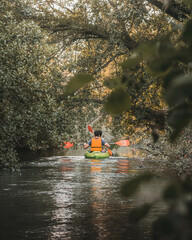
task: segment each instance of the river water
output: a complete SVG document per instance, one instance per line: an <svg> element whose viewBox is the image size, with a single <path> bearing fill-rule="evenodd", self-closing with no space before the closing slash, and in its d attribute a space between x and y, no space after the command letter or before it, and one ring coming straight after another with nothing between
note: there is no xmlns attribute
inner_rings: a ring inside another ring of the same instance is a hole
<svg viewBox="0 0 192 240"><path fill-rule="evenodd" d="M54 156L46 157L36 158L25 163L20 171L13 172L6 170L0 170L0 177L1 182L0 191L0 240L45 239L72 239L77 240L90 239L107 240L115 239L119 240L124 239L131 239L135 240L146 239L150 239L150 225L152 220L161 213L162 207L157 205L152 211L149 217L138 224L132 224L128 221L127 216L128 212L138 204L144 202L152 192L153 197L157 194L160 184L159 180L155 180L151 183L150 188L142 188L140 194L128 199L123 198L119 193L121 183L144 170L144 164L141 160L125 158L112 158L103 160L85 159L81 156Z"/></svg>

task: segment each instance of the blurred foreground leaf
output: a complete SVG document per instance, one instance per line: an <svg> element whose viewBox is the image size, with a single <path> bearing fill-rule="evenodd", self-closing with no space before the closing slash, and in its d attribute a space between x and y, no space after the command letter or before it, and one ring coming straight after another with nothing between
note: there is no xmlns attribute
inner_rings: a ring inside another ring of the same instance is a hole
<svg viewBox="0 0 192 240"><path fill-rule="evenodd" d="M183 40L187 43L192 44L192 40L191 42L192 38L192 19L190 19L187 23L184 29L183 34Z"/></svg>
<svg viewBox="0 0 192 240"><path fill-rule="evenodd" d="M188 178L187 180L181 181L176 181L171 183L164 189L163 194L164 199L173 200L177 199L175 198L180 198L184 197L185 194L191 194L192 192L192 183Z"/></svg>
<svg viewBox="0 0 192 240"><path fill-rule="evenodd" d="M185 102L185 100L190 99L192 99L192 76L191 74L186 76L183 75L173 79L171 83L166 91L166 96L168 104L172 107L178 104Z"/></svg>
<svg viewBox="0 0 192 240"><path fill-rule="evenodd" d="M192 0L184 0L185 3L189 5L192 5Z"/></svg>
<svg viewBox="0 0 192 240"><path fill-rule="evenodd" d="M141 220L145 217L146 217L153 205L149 203L147 203L133 210L129 213L128 217L132 223L135 223Z"/></svg>
<svg viewBox="0 0 192 240"><path fill-rule="evenodd" d="M192 104L190 103L184 103L176 107L170 111L167 117L167 121L169 125L173 128L173 131L170 137L171 141L174 141L181 131L189 122L192 117Z"/></svg>
<svg viewBox="0 0 192 240"><path fill-rule="evenodd" d="M167 54L163 54L165 55L159 57L158 60L158 61L151 60L148 65L148 70L151 75L158 75L164 73L169 69L172 64L173 55L172 57L168 52Z"/></svg>
<svg viewBox="0 0 192 240"><path fill-rule="evenodd" d="M174 183L173 184L169 184L164 190L163 195L164 199L170 200L168 199L174 199L178 197L179 197L179 196L181 192L179 194L179 191L180 189L178 184Z"/></svg>
<svg viewBox="0 0 192 240"><path fill-rule="evenodd" d="M112 92L110 96L108 97L107 101L104 106L104 109L108 112L115 114L121 113L121 112L129 110L130 104L130 98L129 94L122 89L116 89L116 90Z"/></svg>
<svg viewBox="0 0 192 240"><path fill-rule="evenodd" d="M121 82L121 78L119 77L114 77L116 78L112 78L105 80L104 85L108 87L109 89L113 89L116 88L114 89L122 88L123 87L123 83Z"/></svg>
<svg viewBox="0 0 192 240"><path fill-rule="evenodd" d="M120 64L121 68L124 70L133 68L133 69L138 66L141 60L141 56L138 55L138 56L131 57L125 61Z"/></svg>
<svg viewBox="0 0 192 240"><path fill-rule="evenodd" d="M183 75L183 72L181 70L175 69L173 69L170 71L165 75L164 75L163 79L164 79L163 85L164 89L168 89L169 88L171 84L173 79L182 75Z"/></svg>
<svg viewBox="0 0 192 240"><path fill-rule="evenodd" d="M65 88L65 92L63 93L68 94L72 93L82 87L86 84L94 80L93 76L92 76L88 74L83 73L79 73L77 74L71 78L69 82Z"/></svg>
<svg viewBox="0 0 192 240"><path fill-rule="evenodd" d="M129 197L136 192L141 184L145 182L149 182L154 176L154 175L150 173L146 173L142 175L140 175L135 177L129 181L125 183L121 186L121 190L120 190L122 195L126 197Z"/></svg>
<svg viewBox="0 0 192 240"><path fill-rule="evenodd" d="M154 56L155 51L156 53L157 46L155 41L153 41L151 42L139 45L139 46L137 50L138 53L142 54L144 59L149 59Z"/></svg>

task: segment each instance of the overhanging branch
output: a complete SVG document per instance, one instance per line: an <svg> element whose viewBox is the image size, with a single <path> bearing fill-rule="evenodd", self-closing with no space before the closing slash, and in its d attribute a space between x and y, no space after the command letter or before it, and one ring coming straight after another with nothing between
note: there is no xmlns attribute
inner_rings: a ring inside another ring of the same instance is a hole
<svg viewBox="0 0 192 240"><path fill-rule="evenodd" d="M178 21L181 21L182 23L182 20L188 18L191 13L191 9L189 9L183 5L182 5L178 3L173 0L170 0L169 3L170 4L165 5L163 1L155 0L148 0L149 4L150 3L162 11L164 11L164 12Z"/></svg>

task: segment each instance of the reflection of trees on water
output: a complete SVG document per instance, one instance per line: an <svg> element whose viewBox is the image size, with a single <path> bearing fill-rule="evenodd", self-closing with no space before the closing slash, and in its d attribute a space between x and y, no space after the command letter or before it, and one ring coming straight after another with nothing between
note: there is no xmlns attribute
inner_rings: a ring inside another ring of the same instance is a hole
<svg viewBox="0 0 192 240"><path fill-rule="evenodd" d="M143 239L144 230L142 234L140 234L140 228L131 225L127 220L127 212L134 207L132 199L122 199L119 193L119 189L121 182L125 180L129 175L130 168L128 159L88 159L80 159L76 158L64 158L60 160L59 172L54 173L55 177L52 181L53 195L53 199L55 203L55 208L52 214L52 220L53 224L50 228L51 239L123 239Z"/></svg>
<svg viewBox="0 0 192 240"><path fill-rule="evenodd" d="M72 166L67 166L64 164L61 166L61 171L64 172L69 172L73 170ZM71 162L70 159L61 159L62 162L65 163L70 163Z"/></svg>
<svg viewBox="0 0 192 240"><path fill-rule="evenodd" d="M93 173L97 172L101 172L101 160L96 159L92 159L91 162L91 172Z"/></svg>
<svg viewBox="0 0 192 240"><path fill-rule="evenodd" d="M52 224L50 228L50 232L51 234L50 239L60 239L62 238L69 239L71 235L71 230L72 226L69 223L70 219L74 218L73 217L73 208L70 208L71 203L72 205L73 199L73 193L71 184L73 180L72 181L73 174L70 173L72 173L74 168L72 162L70 158L64 158L60 160L61 163L59 171L54 173L55 174L54 178L52 182L53 192L53 198L55 202L55 208L52 215L53 215L52 220Z"/></svg>
<svg viewBox="0 0 192 240"><path fill-rule="evenodd" d="M94 226L97 230L98 235L98 239L144 239L139 237L142 235L138 226L132 226L127 220L127 212L134 207L133 204L132 199L122 199L119 194L119 186L122 177L127 178L129 171L129 159L117 159L119 160L112 159L109 161L105 160L101 160L91 159L91 171L92 175L91 180L92 185L91 189L92 199L92 208L94 219Z"/></svg>
<svg viewBox="0 0 192 240"><path fill-rule="evenodd" d="M117 150L117 154L120 156L130 158L141 158L142 156L146 156L146 152L141 149L137 148L127 147L119 147Z"/></svg>
<svg viewBox="0 0 192 240"><path fill-rule="evenodd" d="M120 159L117 164L117 172L120 173L128 173L129 171L129 160L127 159Z"/></svg>

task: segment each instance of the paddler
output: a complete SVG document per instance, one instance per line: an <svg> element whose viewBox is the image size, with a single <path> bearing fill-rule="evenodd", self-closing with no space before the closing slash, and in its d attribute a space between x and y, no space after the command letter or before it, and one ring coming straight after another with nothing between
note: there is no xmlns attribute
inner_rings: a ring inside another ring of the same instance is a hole
<svg viewBox="0 0 192 240"><path fill-rule="evenodd" d="M91 151L90 149L91 152L95 151L99 151L104 152L107 150L103 149L103 146L107 146L105 147L110 148L110 146L102 137L101 139L102 133L102 131L101 130L97 130L95 131L94 132L94 136L91 140L90 139L88 143L84 143L84 149L86 149L90 147L91 147Z"/></svg>

